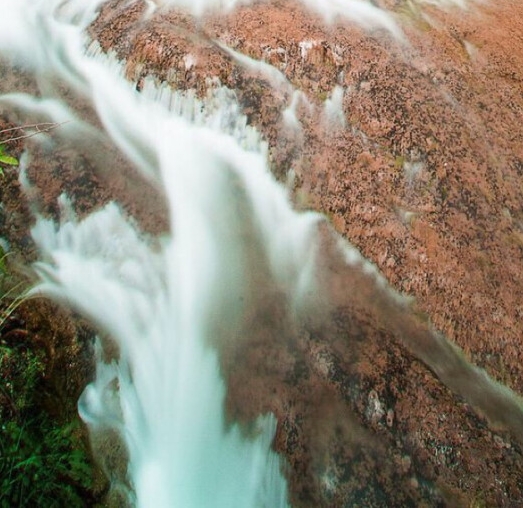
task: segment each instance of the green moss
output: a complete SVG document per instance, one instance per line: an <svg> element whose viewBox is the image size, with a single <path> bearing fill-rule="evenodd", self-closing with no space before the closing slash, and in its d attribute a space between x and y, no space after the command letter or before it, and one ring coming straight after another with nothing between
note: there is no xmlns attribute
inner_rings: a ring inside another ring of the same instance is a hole
<svg viewBox="0 0 523 508"><path fill-rule="evenodd" d="M482 494L478 494L470 503L469 508L487 508L487 504Z"/></svg>
<svg viewBox="0 0 523 508"><path fill-rule="evenodd" d="M328 99L328 95L327 91L319 91L318 94L318 99L323 102L324 102Z"/></svg>
<svg viewBox="0 0 523 508"><path fill-rule="evenodd" d="M394 165L395 169L401 169L403 168L406 161L406 158L403 156L398 156L395 158Z"/></svg>

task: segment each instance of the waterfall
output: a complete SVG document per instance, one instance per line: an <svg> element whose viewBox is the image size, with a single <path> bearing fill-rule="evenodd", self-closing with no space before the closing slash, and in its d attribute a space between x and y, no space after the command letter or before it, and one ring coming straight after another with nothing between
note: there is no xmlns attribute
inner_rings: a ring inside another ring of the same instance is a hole
<svg viewBox="0 0 523 508"><path fill-rule="evenodd" d="M273 180L267 165L265 144L240 114L233 95L219 87L203 102L190 93L177 94L168 106L150 98L161 92L139 94L106 59L86 56L84 28L94 19L99 2L41 2L4 6L11 22L2 25L2 47L36 74L41 98L15 93L4 96L3 101L19 109L64 123L54 144L76 144L94 164L105 165L109 159L99 154L108 146L119 149L130 162L129 171L137 170L167 203L169 230L158 237L146 234L114 201L85 217L77 218L73 204L65 194L60 200L60 223L39 215L31 233L43 256L35 268L42 281L35 290L73 307L93 321L117 351L108 361L99 341L96 379L86 388L79 403L80 414L94 436L113 431L123 440L128 456L129 502L137 506L234 507L286 507L287 491L280 460L270 448L277 424L272 414L260 415L248 436L236 423L228 424L224 410L225 387L218 355L225 346L245 339L245 316L269 293L276 290L292 313L299 313L315 293L315 229L320 217L313 213L297 215L291 208L284 189ZM33 161L27 153L22 162L21 177L30 193L25 172ZM57 80L66 83L73 97L59 95ZM87 104L88 114L76 104Z"/></svg>
<svg viewBox="0 0 523 508"><path fill-rule="evenodd" d="M172 91L147 79L140 94L124 79L121 64L103 54L86 36L86 31L104 0L1 0L0 53L36 77L35 93L8 93L0 101L33 118L45 118L62 124L49 136L41 134L22 159L20 178L29 196L39 195L25 175L37 157L75 150L101 174L137 175L165 207L167 227L151 233L119 203L113 201L85 215L64 192L59 203L60 217L52 219L36 212L32 235L41 255L35 268L41 280L35 290L80 311L98 328L96 376L79 400L79 412L94 438L113 434L125 444L129 504L141 507L277 508L289 505L284 462L271 447L278 426L275 415L265 411L247 425L233 421L225 411L227 386L223 363L230 353L250 341L252 316L269 304L279 306L287 321L293 324L329 303L323 287L319 230L326 220L316 212L298 213L293 210L285 190L269 173L267 144L242 114L233 91L211 82L207 96L198 99L193 91ZM338 259L336 269L355 284L343 293L363 288L354 298L383 316L383 323L456 392L521 437L523 433L521 401L464 360L458 351L410 310L407 300L390 288L374 266L347 243L328 232ZM331 21L342 15L365 26L383 29L402 40L393 16L368 1L304 0L305 4ZM209 9L230 9L247 1L156 2L148 0L149 12L170 5L192 9L197 16ZM339 112L344 90L337 86L325 104L324 121L342 129L345 121ZM272 73L268 66L221 47L239 62ZM293 99L287 111L288 122L294 126L299 93L286 82ZM127 164L121 173L122 157Z"/></svg>
<svg viewBox="0 0 523 508"><path fill-rule="evenodd" d="M80 402L80 414L94 433L113 428L123 436L129 455L129 473L136 495L136 506L199 506L277 507L286 505L286 488L278 459L270 449L275 429L275 419L268 415L257 420L256 439L246 439L236 425L226 430L223 406L225 391L214 346L240 339L244 315L273 284L286 293L291 306L298 309L314 289L314 228L319 218L314 214L296 215L289 207L284 190L273 181L265 164L263 145L247 150L238 145L250 137L236 126L236 139L208 127L194 127L189 121L149 102L125 85L114 89L115 97L107 102L104 113L116 139L138 162L146 165L145 174L163 188L169 203L171 232L157 242L141 233L114 202L82 220L76 219L66 198L61 201L62 223L58 228L53 221L39 217L32 233L46 260L36 265L43 282L35 289L75 307L88 316L119 345L119 360L107 365L100 358L96 380L88 386ZM153 146L134 143L119 127L143 123L145 117L155 139ZM220 125L227 124L227 101L223 102ZM214 126L217 112L206 118ZM110 113L110 104L121 109Z"/></svg>

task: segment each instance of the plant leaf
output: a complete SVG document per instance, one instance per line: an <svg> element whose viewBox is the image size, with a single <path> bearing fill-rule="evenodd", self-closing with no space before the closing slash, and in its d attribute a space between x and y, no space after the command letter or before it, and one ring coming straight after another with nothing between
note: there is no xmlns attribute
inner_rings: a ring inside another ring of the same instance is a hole
<svg viewBox="0 0 523 508"><path fill-rule="evenodd" d="M16 158L6 155L0 153L0 162L8 165L17 166L19 165L19 161Z"/></svg>

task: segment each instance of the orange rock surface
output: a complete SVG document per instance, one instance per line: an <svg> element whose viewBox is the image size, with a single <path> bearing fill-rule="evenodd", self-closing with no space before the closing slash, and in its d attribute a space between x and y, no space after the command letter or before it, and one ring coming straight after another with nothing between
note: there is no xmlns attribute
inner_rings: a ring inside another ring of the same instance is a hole
<svg viewBox="0 0 523 508"><path fill-rule="evenodd" d="M126 63L127 76L141 87L150 74L178 89L193 89L204 96L211 78L234 90L249 123L257 127L268 142L271 168L283 182L292 169L295 206L324 212L334 227L378 267L394 288L416 298L415 309L463 350L467 358L518 394L523 394L523 269L523 19L519 2L510 0L470 5L468 10L443 10L406 1L377 2L391 9L406 38L400 42L384 31L369 32L341 19L330 25L295 2L274 0L243 6L225 15L215 13L199 21L184 12L159 12L145 22L141 17L145 4L115 1L103 8L90 33L105 51L113 50ZM339 271L337 261L328 260L330 276L326 279L334 306L327 323L311 324L306 331L285 320L276 295L267 295L268 304L251 317L252 341L223 361L229 384L228 407L231 418L242 420L269 409L280 418L274 447L285 457L293 507L523 506L523 461L521 445L508 431L493 428L462 399L454 394L413 353L414 348L398 334L359 277ZM128 195L130 184L118 174L103 184L96 178L78 183L74 171L62 172L61 183L76 191L81 212L92 206L91 191L98 201ZM165 228L163 204L147 209L155 191L148 189L146 197L128 198L128 209L149 230ZM35 166L32 177L51 213L62 187ZM2 193L9 224L21 229L24 221L13 212L20 206L19 194ZM223 46L271 65L280 75L240 64ZM294 128L283 113L292 104L295 114Z"/></svg>
<svg viewBox="0 0 523 508"><path fill-rule="evenodd" d="M215 14L197 22L188 13L162 13L143 23L140 4L124 9L119 1L105 8L90 32L105 50L114 50L127 64L128 77L140 84L144 76L151 74L179 89L194 88L203 95L209 76L235 90L243 111L268 142L273 172L283 180L290 169L295 173L294 195L297 206L323 211L336 229L373 261L396 289L416 297L418 312L425 313L440 331L462 348L467 358L516 392L523 393L522 341L523 287L523 21L519 1L505 0L446 11L410 2L387 2L406 37L402 43L383 31L368 32L340 19L330 26L294 1L275 0L242 7L225 15ZM263 408L275 411L281 420L275 445L287 458L293 506L518 506L523 504L523 464L520 445L509 434L492 428L440 382L369 309L342 297L329 327L307 334L292 334L284 349L264 333L250 350L240 352L247 368L230 370L230 411L240 417ZM265 72L241 64L215 42L270 65L282 74L279 86ZM294 100L298 130L286 125L283 112L292 102L293 89L303 93ZM341 277L332 295L360 291ZM325 113L326 101L332 100L334 115ZM257 368L259 377L250 381L247 374Z"/></svg>

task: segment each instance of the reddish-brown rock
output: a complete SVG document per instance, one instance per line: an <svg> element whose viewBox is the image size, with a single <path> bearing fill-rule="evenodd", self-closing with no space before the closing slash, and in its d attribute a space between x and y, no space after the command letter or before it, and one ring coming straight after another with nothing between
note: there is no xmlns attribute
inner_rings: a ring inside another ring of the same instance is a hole
<svg viewBox="0 0 523 508"><path fill-rule="evenodd" d="M183 12L160 13L146 21L141 21L142 3L113 2L105 7L90 32L105 51L114 50L127 64L127 76L141 87L145 76L151 74L179 89L193 88L203 96L209 76L234 89L246 115L268 141L272 171L283 180L290 169L295 172L294 194L297 207L323 211L336 229L377 265L395 289L416 297L416 312L430 317L433 325L461 348L467 357L517 393L523 393L522 340L523 288L523 88L523 22L518 1L510 0L445 12L432 7L415 8L411 2L389 2L407 38L401 43L382 31L370 34L342 20L330 27L296 2L274 0L241 7L231 13L198 20ZM305 332L279 314L276 303L261 309L248 325L256 332L248 347L224 361L229 383L228 407L232 418L246 419L260 411L274 410L280 420L275 446L286 457L293 506L518 506L523 504L523 465L521 444L509 433L491 428L465 401L451 392L416 356L416 345L395 332L410 328L389 322L373 292L357 286L363 279L343 273L327 279L334 306L330 323L312 326ZM265 74L241 67L216 41L253 58L262 59L281 72L288 84L276 86ZM302 128L298 134L284 124L283 112L291 103L293 88L305 93L295 109ZM325 116L324 104L341 87L344 125ZM338 273L337 261L332 261L330 273ZM116 196L122 184L111 183ZM269 315L272 329L263 328Z"/></svg>

